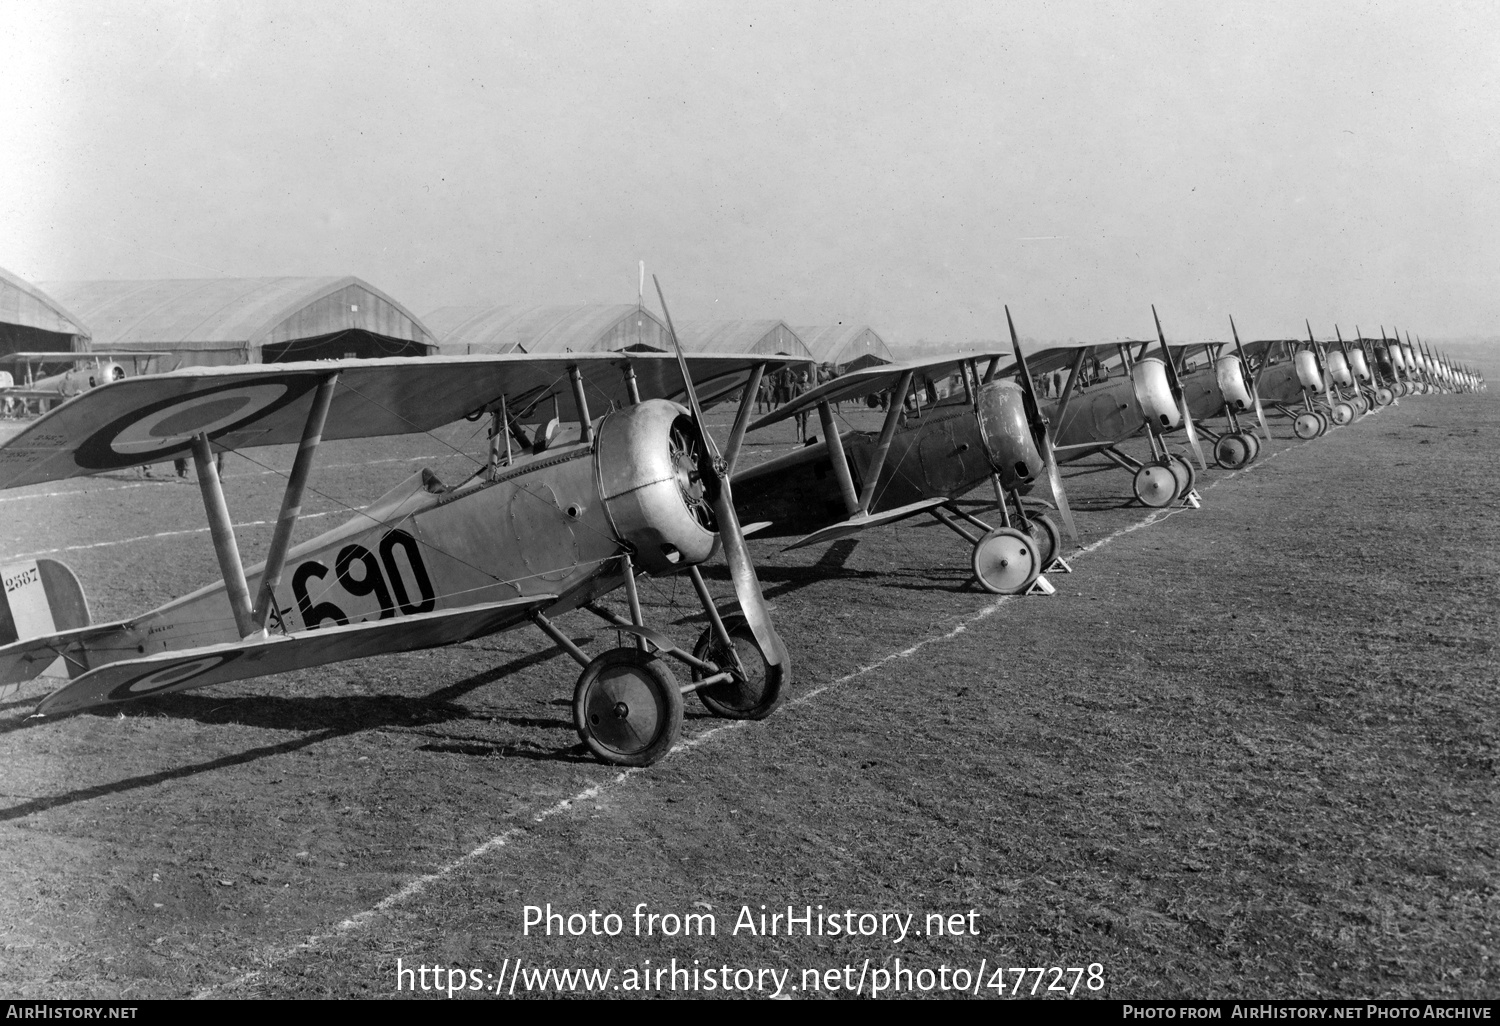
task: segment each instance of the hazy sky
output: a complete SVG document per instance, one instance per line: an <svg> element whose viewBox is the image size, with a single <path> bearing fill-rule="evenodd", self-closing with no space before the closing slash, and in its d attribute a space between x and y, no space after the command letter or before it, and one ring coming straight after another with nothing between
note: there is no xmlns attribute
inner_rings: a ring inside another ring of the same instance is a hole
<svg viewBox="0 0 1500 1026"><path fill-rule="evenodd" d="M28 279L358 274L421 314L448 303L633 301L639 258L661 276L676 318L781 317L791 323L868 322L894 341L999 337L1008 302L1024 335L1084 339L1149 334L1154 301L1171 338L1220 337L1232 312L1245 335L1266 337L1392 322L1428 337L1496 333L1500 318L1500 14L1492 3L649 2L293 3L0 2L5 141L0 148L0 264Z"/></svg>

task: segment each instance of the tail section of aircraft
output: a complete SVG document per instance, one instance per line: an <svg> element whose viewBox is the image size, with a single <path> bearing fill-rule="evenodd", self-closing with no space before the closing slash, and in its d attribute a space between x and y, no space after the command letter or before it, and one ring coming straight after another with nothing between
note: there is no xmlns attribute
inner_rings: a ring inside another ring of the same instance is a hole
<svg viewBox="0 0 1500 1026"><path fill-rule="evenodd" d="M63 563L48 558L13 562L0 567L0 648L90 626L90 616L83 590L72 570ZM15 673L0 675L0 699L12 693L25 681L40 675L67 677L68 673L59 657L44 650L25 663L18 680Z"/></svg>

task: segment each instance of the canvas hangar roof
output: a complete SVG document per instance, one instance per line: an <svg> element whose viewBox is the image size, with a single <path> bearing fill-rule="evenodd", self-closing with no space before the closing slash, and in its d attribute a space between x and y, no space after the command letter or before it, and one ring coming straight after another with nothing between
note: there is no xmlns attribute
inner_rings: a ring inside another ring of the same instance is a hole
<svg viewBox="0 0 1500 1026"><path fill-rule="evenodd" d="M83 321L76 317L56 299L38 287L0 267L0 355L18 352L67 352L79 350L87 343L89 332Z"/></svg>
<svg viewBox="0 0 1500 1026"><path fill-rule="evenodd" d="M167 351L174 354L176 366L217 365L347 357L371 358L430 355L436 344L427 328L399 302L356 277L267 277L245 278L70 281L48 283L46 288L78 313L92 329L94 347L113 350Z"/></svg>
<svg viewBox="0 0 1500 1026"><path fill-rule="evenodd" d="M795 327L796 334L802 339L818 362L831 364L843 370L858 369L882 363L897 362L895 355L881 337L868 326L840 324L825 326Z"/></svg>
<svg viewBox="0 0 1500 1026"><path fill-rule="evenodd" d="M424 317L436 335L444 355L567 352L608 352L626 350L669 351L672 344L664 324L655 315L633 304L532 305L500 305L484 306L450 306L431 311Z"/></svg>
<svg viewBox="0 0 1500 1026"><path fill-rule="evenodd" d="M782 321L775 320L729 321L690 321L677 325L679 337L685 351L704 353L750 353L769 356L781 355L804 360L813 359L813 354L800 337Z"/></svg>

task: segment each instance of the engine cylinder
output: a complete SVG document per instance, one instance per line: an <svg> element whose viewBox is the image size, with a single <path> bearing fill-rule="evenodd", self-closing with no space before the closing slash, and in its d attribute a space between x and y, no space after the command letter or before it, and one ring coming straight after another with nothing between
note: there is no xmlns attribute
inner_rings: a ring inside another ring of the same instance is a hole
<svg viewBox="0 0 1500 1026"><path fill-rule="evenodd" d="M1237 411L1243 411L1252 408L1253 401L1246 383L1241 364L1237 357L1226 356L1218 358L1215 365L1216 379L1220 390L1228 407Z"/></svg>
<svg viewBox="0 0 1500 1026"><path fill-rule="evenodd" d="M1138 403L1147 419L1152 423L1167 429L1176 428L1180 422L1180 414L1171 389L1166 366L1159 357L1146 357L1136 362L1131 372L1133 390Z"/></svg>
<svg viewBox="0 0 1500 1026"><path fill-rule="evenodd" d="M684 406L657 398L610 413L597 424L595 458L604 509L617 536L631 547L636 567L656 574L704 561L712 554L717 540L709 490L714 483L706 467L703 442Z"/></svg>
<svg viewBox="0 0 1500 1026"><path fill-rule="evenodd" d="M1322 377L1318 370L1316 358L1312 350L1299 350L1295 355L1294 362L1298 379L1303 387L1317 393L1322 393L1325 389Z"/></svg>

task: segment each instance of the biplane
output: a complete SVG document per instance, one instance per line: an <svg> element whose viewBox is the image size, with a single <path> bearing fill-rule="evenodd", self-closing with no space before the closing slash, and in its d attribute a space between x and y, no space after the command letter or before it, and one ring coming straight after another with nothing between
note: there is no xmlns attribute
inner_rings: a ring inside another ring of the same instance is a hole
<svg viewBox="0 0 1500 1026"><path fill-rule="evenodd" d="M816 408L823 437L793 452L733 475L741 515L770 524L767 535L801 535L788 549L829 542L919 515L929 515L969 543L975 580L997 595L1053 590L1042 574L1054 566L1061 571L1062 531L1076 542L1077 532L1057 468L1050 435L1011 324L1014 364L1002 369L1006 353L986 352L887 364L853 371L808 391L749 426L754 431ZM879 432L840 431L832 405L886 395L886 412ZM959 504L958 499L989 481L993 486L999 526L993 526ZM1049 482L1062 530L1037 503L1027 506L1022 500L1044 476ZM953 387L944 398L939 385Z"/></svg>
<svg viewBox="0 0 1500 1026"><path fill-rule="evenodd" d="M1176 362L1178 375L1188 408L1199 430L1211 440L1215 461L1221 468L1234 469L1246 465L1259 455L1261 443L1254 430L1240 419L1254 411L1260 431L1268 442L1271 437L1259 396L1250 385L1251 375L1232 317L1230 321L1235 344L1233 352L1223 343L1215 341L1168 346L1169 351ZM1224 431L1216 431L1208 422L1217 417L1225 418ZM1201 366L1196 363L1195 356L1205 358Z"/></svg>
<svg viewBox="0 0 1500 1026"><path fill-rule="evenodd" d="M1290 339L1254 341L1243 346L1252 375L1252 385L1258 398L1292 421L1294 434L1304 440L1321 436L1335 424L1346 424L1356 416L1356 407L1329 385L1330 379L1321 346L1314 338L1310 328L1306 342Z"/></svg>
<svg viewBox="0 0 1500 1026"><path fill-rule="evenodd" d="M531 623L583 667L573 695L574 722L582 742L605 763L648 765L670 751L680 728L684 695L693 692L717 716L758 719L775 710L790 679L790 659L767 613L716 446L705 428L700 405L740 394L740 438L766 357L609 353L342 360L192 369L115 381L74 396L0 447L0 488L12 488L190 456L195 466L222 580L144 614L112 623L91 624L76 577L50 560L4 566L9 643L0 648L0 693L13 690L51 667L71 679L41 700L36 712L50 715L356 658L454 644ZM466 481L448 486L424 469L324 535L291 545L316 453L324 441L424 432L459 420L487 418L492 438L488 457ZM244 569L214 462L215 452L287 444L298 446L264 562ZM689 575L709 621L694 647L685 649L643 621L636 575ZM591 611L634 641L590 658L552 620L578 608ZM739 611L722 614L697 568L723 547ZM602 595L625 588L628 619L598 604ZM687 667L692 680L680 684L667 658ZM559 402L571 402L575 422L560 422Z"/></svg>
<svg viewBox="0 0 1500 1026"><path fill-rule="evenodd" d="M1098 454L1132 475L1133 494L1145 505L1159 509L1178 501L1196 505L1196 472L1188 461L1168 447L1168 432L1183 429L1187 444L1202 469L1207 469L1192 413L1178 373L1178 368L1153 307L1158 339L1151 341L1129 341L1053 347L1028 357L1028 365L1043 375L1052 374L1062 379L1051 402L1042 408L1047 419L1054 427L1055 449L1064 463ZM1150 458L1141 461L1120 448L1121 444L1144 434L1151 449ZM1155 355L1146 355L1153 345L1159 346Z"/></svg>
<svg viewBox="0 0 1500 1026"><path fill-rule="evenodd" d="M27 406L33 402L42 407L62 401L103 384L121 380L129 376L123 362L131 361L134 375L140 375L152 359L166 354L149 352L101 352L13 352L0 356L0 364L15 365L16 371L0 372L0 401L8 407L17 402ZM48 367L69 364L68 370L38 374Z"/></svg>

